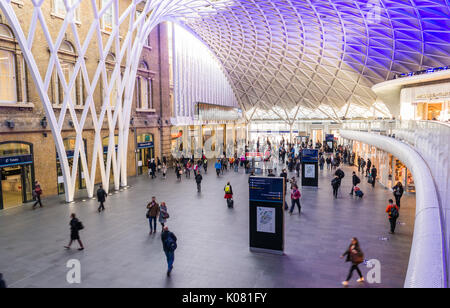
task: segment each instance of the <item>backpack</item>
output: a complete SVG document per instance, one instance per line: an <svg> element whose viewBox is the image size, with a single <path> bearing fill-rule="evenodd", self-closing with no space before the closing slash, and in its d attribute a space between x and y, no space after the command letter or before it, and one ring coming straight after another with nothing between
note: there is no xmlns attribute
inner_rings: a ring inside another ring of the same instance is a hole
<svg viewBox="0 0 450 308"><path fill-rule="evenodd" d="M229 185L228 184L225 188L225 192L226 194L230 194L231 192L231 186Z"/></svg>
<svg viewBox="0 0 450 308"><path fill-rule="evenodd" d="M77 224L77 229L79 230L83 230L84 228L84 226L81 221L78 221Z"/></svg>
<svg viewBox="0 0 450 308"><path fill-rule="evenodd" d="M397 219L399 217L399 213L396 207L397 206L392 206L390 213L390 216L395 219Z"/></svg>
<svg viewBox="0 0 450 308"><path fill-rule="evenodd" d="M170 233L165 241L165 245L168 250L173 252L174 251L177 249L177 245L175 240L174 239Z"/></svg>
<svg viewBox="0 0 450 308"><path fill-rule="evenodd" d="M339 183L339 179L338 178L334 178L331 182L331 185L334 187L338 185Z"/></svg>
<svg viewBox="0 0 450 308"><path fill-rule="evenodd" d="M357 184L361 183L361 181L359 177L357 176L356 175L355 183Z"/></svg>

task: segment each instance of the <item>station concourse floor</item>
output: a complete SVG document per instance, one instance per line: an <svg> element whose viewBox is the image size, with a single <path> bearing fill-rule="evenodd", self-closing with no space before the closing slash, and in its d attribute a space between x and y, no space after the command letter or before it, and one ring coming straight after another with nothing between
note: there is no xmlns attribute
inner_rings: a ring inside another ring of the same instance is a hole
<svg viewBox="0 0 450 308"><path fill-rule="evenodd" d="M356 271L349 287L403 287L408 264L414 226L415 196L404 194L396 235L389 235L389 224L384 211L392 193L379 184L373 189L361 175L361 189L366 193L362 201L350 197L352 168L344 166L345 175L338 200L333 200L330 182L333 171L320 171L319 188L302 188L302 214L285 215L285 256L249 252L248 177L241 168L238 175L230 170L218 179L211 164L202 184L202 193L198 196L193 176L178 183L172 169L165 181L159 177L153 180L145 176L129 179L130 189L108 196L105 212L98 214L96 200L80 200L72 204L66 204L56 197L44 199L45 208L32 210L30 204L14 209L0 211L0 269L9 287L117 287L242 288L257 288L340 287L347 274L350 264L339 258L349 245L351 237L358 237L366 259L378 259L381 263L381 284L358 284ZM170 215L168 225L178 238L174 269L170 278L166 276L167 267L160 237L161 225L156 235L149 235L149 225L145 208L152 195L157 196L157 202L166 201ZM69 240L69 216L74 211L86 227L80 234L86 249L80 253L76 242L68 252L63 247ZM81 262L81 284L68 284L65 279L69 269L65 266L71 258ZM228 180L232 183L235 199L235 209L229 210L225 204L223 188ZM360 267L365 275L369 270L363 263Z"/></svg>

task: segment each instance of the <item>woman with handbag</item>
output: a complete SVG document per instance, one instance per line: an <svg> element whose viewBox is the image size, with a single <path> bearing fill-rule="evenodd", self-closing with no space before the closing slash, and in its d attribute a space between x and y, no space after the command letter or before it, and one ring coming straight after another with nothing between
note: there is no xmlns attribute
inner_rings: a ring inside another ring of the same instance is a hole
<svg viewBox="0 0 450 308"><path fill-rule="evenodd" d="M351 262L352 264L348 275L346 281L342 282L343 286L347 287L351 278L353 274L353 271L356 270L360 278L357 281L361 283L364 282L364 278L358 266L360 264L364 262L364 255L360 247L359 242L357 238L352 238L351 244L347 250L341 257L342 258L346 257L346 262Z"/></svg>
<svg viewBox="0 0 450 308"><path fill-rule="evenodd" d="M163 230L165 225L165 224L169 218L170 216L168 212L167 207L165 202L162 202L160 206L159 221L162 227Z"/></svg>

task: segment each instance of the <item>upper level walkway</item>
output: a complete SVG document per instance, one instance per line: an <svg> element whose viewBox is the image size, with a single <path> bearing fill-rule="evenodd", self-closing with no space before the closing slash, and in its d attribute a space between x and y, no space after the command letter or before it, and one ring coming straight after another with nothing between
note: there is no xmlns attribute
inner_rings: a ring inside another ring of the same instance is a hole
<svg viewBox="0 0 450 308"><path fill-rule="evenodd" d="M10 287L71 287L66 281L66 261L77 258L81 261L82 279L81 287L339 287L349 268L339 257L348 246L351 236L359 237L367 259L378 259L381 263L382 283L378 285L363 285L369 287L402 287L406 274L414 224L415 195L404 195L397 234L393 236L388 234L388 223L384 210L391 193L378 185L374 189L362 178L362 189L366 195L362 201L349 197L352 168L345 167L346 176L338 200L333 200L330 185L331 171L320 171L320 189L302 189L303 215L286 215L286 248L284 256L251 253L248 248L248 177L241 169L239 175L231 171L217 179L212 169L204 178L203 193L198 196L193 178L177 183L172 171L166 180L141 177L134 180L130 189L110 196L106 203L106 210L103 214L96 213L97 205L95 200L80 201L73 204L62 204L55 199L46 199L44 208L33 211L27 206L17 209L1 211L0 216L0 269ZM145 218L145 206L152 195L167 203L171 217L168 224L179 240L174 272L170 279L165 276L166 265L159 234L148 236L148 222ZM63 250L69 239L68 217L74 211L83 222L86 229L80 233L87 249L83 252ZM235 195L235 210L228 210L222 195L225 181L231 181ZM363 272L367 273L368 269L361 265ZM350 286L358 286L354 280Z"/></svg>

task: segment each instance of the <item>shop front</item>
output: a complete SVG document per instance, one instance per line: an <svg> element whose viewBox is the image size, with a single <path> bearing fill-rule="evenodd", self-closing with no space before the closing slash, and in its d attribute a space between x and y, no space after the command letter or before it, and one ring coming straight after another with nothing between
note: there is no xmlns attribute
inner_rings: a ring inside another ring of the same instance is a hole
<svg viewBox="0 0 450 308"><path fill-rule="evenodd" d="M70 170L72 170L74 161L74 157L76 138L74 137L64 138L63 141L67 157ZM58 153L56 150L57 178L57 184L58 194L61 195L65 193L64 180L62 172L61 165ZM81 159L79 157L77 167L77 174L76 176L75 191L87 188L86 187L84 174L82 171ZM86 139L83 139L84 147L87 151L87 143ZM88 156L86 151L86 158Z"/></svg>
<svg viewBox="0 0 450 308"><path fill-rule="evenodd" d="M441 83L425 85L422 86L408 87L401 90L401 118L404 120L429 120L446 121L450 120L450 82L445 83Z"/></svg>
<svg viewBox="0 0 450 308"><path fill-rule="evenodd" d="M4 142L0 143L0 171L1 175L0 196L0 209L6 209L22 205L22 204L33 200L32 192L35 178L34 171L33 148L32 143L11 141L12 142Z"/></svg>
<svg viewBox="0 0 450 308"><path fill-rule="evenodd" d="M144 134L137 135L137 150L136 148L137 157L138 175L147 174L148 170L149 161L155 159L154 142L154 135L149 133Z"/></svg>
<svg viewBox="0 0 450 308"><path fill-rule="evenodd" d="M391 154L374 147L357 141L354 141L350 143L355 154L355 164L356 166L358 157L360 157L367 161L369 158L374 166L377 168L378 174L378 181L384 186L390 189L399 182L403 185L405 192L415 193L415 187L414 180L411 173L400 160Z"/></svg>

